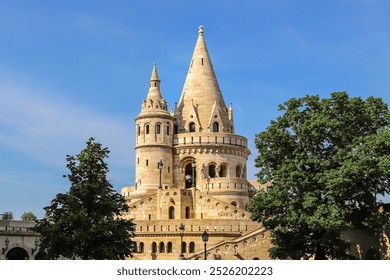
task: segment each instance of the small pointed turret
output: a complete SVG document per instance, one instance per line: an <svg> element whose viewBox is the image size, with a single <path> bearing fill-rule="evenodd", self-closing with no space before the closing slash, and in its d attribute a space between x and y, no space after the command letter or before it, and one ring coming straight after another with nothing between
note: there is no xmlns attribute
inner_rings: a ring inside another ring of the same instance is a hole
<svg viewBox="0 0 390 280"><path fill-rule="evenodd" d="M153 63L153 68L151 76L149 81L150 89L149 87L148 97L146 98L152 99L156 99L161 100L162 98L160 91L160 82L161 82L158 77L156 66L156 62Z"/></svg>
<svg viewBox="0 0 390 280"><path fill-rule="evenodd" d="M204 26L199 26L198 37L191 61L186 79L175 115L179 125L183 131L187 131L187 126L192 120L194 107L196 111L201 126L196 128L196 132L208 131L212 131L210 118L219 119L220 132L230 132L232 125L229 119L226 106L216 77L208 51L204 38ZM218 112L218 116L215 116L214 112Z"/></svg>
<svg viewBox="0 0 390 280"><path fill-rule="evenodd" d="M160 90L160 82L161 82L158 77L156 66L156 64L154 61L153 68L149 82L149 89L148 94L145 100L143 101L142 106L142 111L147 110L167 110L167 103L162 97Z"/></svg>

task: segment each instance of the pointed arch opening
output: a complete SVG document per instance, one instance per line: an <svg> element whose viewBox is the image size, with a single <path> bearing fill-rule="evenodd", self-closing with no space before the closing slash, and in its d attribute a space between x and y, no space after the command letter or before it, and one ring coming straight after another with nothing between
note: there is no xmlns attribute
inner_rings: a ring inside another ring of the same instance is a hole
<svg viewBox="0 0 390 280"><path fill-rule="evenodd" d="M218 122L214 122L213 125L213 132L219 132L219 123Z"/></svg>
<svg viewBox="0 0 390 280"><path fill-rule="evenodd" d="M159 247L159 253L165 253L165 246L164 242L160 242Z"/></svg>
<svg viewBox="0 0 390 280"><path fill-rule="evenodd" d="M169 218L170 219L175 219L175 208L172 206L170 206L168 211L169 213L168 212Z"/></svg>
<svg viewBox="0 0 390 280"><path fill-rule="evenodd" d="M227 165L225 164L221 164L219 168L219 177L227 177Z"/></svg>
<svg viewBox="0 0 390 280"><path fill-rule="evenodd" d="M195 243L194 242L190 242L189 247L189 253L195 253Z"/></svg>
<svg viewBox="0 0 390 280"><path fill-rule="evenodd" d="M236 168L236 176L237 178L241 178L242 169L240 165L237 165Z"/></svg>
<svg viewBox="0 0 390 280"><path fill-rule="evenodd" d="M168 242L167 245L167 253L172 253L173 251L173 250L172 247L173 249L172 242Z"/></svg>
<svg viewBox="0 0 390 280"><path fill-rule="evenodd" d="M216 165L214 163L210 163L212 164L209 164L208 169L208 174L209 178L215 178L216 176Z"/></svg>
<svg viewBox="0 0 390 280"><path fill-rule="evenodd" d="M155 133L157 134L161 134L161 124L159 123L157 123L155 129Z"/></svg>
<svg viewBox="0 0 390 280"><path fill-rule="evenodd" d="M140 242L138 248L138 253L144 253L144 243L142 242Z"/></svg>
<svg viewBox="0 0 390 280"><path fill-rule="evenodd" d="M158 243L154 242L152 244L152 253L156 254L157 252L157 244Z"/></svg>
<svg viewBox="0 0 390 280"><path fill-rule="evenodd" d="M192 161L190 161L190 162L186 164L185 169L185 187L187 188L191 188L193 184L196 185L196 168L193 168L192 165Z"/></svg>
<svg viewBox="0 0 390 280"><path fill-rule="evenodd" d="M194 122L190 122L189 125L189 132L195 132L196 128L196 127Z"/></svg>
<svg viewBox="0 0 390 280"><path fill-rule="evenodd" d="M183 241L181 245L181 252L183 253L187 253L187 246L186 242Z"/></svg>

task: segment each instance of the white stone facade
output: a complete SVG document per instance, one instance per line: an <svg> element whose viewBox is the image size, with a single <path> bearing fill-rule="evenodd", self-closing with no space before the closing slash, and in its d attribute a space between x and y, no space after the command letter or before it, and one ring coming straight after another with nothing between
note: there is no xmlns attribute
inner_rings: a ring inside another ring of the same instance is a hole
<svg viewBox="0 0 390 280"><path fill-rule="evenodd" d="M247 140L244 136L235 134L232 105L226 107L208 52L204 38L204 29L200 27L196 44L180 99L172 112L168 112L168 105L161 94L160 83L155 63L149 83L149 89L146 99L142 102L140 114L136 118L136 181L134 186L124 187L121 192L126 198L131 210L126 217L134 220L136 227L136 236L134 240L137 244L137 252L133 255L133 259L178 259L182 251L186 259L204 259L204 244L200 235L205 231L209 233L207 255L212 259L268 259L269 238L267 232L257 223L250 220L250 213L246 211L250 197L254 190L253 186L246 180L247 160L250 153ZM180 225L184 225L184 232L180 232Z"/></svg>

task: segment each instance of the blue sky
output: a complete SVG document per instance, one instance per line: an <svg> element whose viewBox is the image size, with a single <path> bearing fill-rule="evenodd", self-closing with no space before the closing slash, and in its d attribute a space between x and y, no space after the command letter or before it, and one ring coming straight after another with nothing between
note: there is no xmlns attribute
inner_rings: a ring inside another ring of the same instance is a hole
<svg viewBox="0 0 390 280"><path fill-rule="evenodd" d="M346 91L352 96L368 97L372 95L390 102L390 2L385 0L289 1L285 0L253 1L240 0L188 1L171 0L161 1L142 0L90 1L0 1L0 212L11 211L17 219L25 211L32 211L39 217L43 217L43 209L57 193L68 191L69 183L61 176L68 173L66 166L66 154L76 155L83 149L88 138L93 136L112 151L108 161L111 169L109 176L116 190L134 183L134 118L140 111L142 100L146 97L152 64L156 61L163 95L171 107L178 101L195 44L199 24L205 25L205 39L226 104L233 103L236 132L248 138L252 152L248 162L248 177L255 179L254 159L257 153L253 143L255 134L265 129L278 114L277 106L290 98L313 94L328 98L331 92Z"/></svg>

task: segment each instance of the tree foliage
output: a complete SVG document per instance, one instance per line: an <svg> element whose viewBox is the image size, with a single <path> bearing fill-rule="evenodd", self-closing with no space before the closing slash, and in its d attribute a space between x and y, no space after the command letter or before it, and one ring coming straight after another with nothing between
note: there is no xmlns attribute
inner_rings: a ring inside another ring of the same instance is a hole
<svg viewBox="0 0 390 280"><path fill-rule="evenodd" d="M373 234L384 226L388 219L379 209L378 195L390 194L389 176L390 172L390 134L389 127L390 117L387 105L379 98L370 97L365 100L358 98L350 98L346 92L335 92L327 99L321 99L317 96L308 96L298 99L292 98L278 108L285 113L273 121L265 131L256 135L256 144L259 154L256 160L256 167L261 168L257 176L261 182L272 181L272 187L268 192L260 191L251 202L252 219L260 222L272 232L272 240L273 246L270 250L270 257L284 259L296 259L313 257L317 259L334 258L344 258L349 245L340 235L344 230L364 229Z"/></svg>
<svg viewBox="0 0 390 280"><path fill-rule="evenodd" d="M3 220L13 220L13 213L11 212L6 212L1 215Z"/></svg>
<svg viewBox="0 0 390 280"><path fill-rule="evenodd" d="M36 215L34 214L30 211L29 212L25 212L21 215L21 219L24 221L36 221L37 219Z"/></svg>
<svg viewBox="0 0 390 280"><path fill-rule="evenodd" d="M73 259L122 259L131 255L133 246L132 238L134 231L134 224L129 220L121 219L121 213L128 211L128 206L125 202L124 197L113 190L113 187L106 177L109 170L105 161L110 151L106 148L102 148L101 144L95 142L93 138L89 138L85 149L75 156L67 155L67 167L70 171L68 178L70 182L70 188L68 192L59 194L51 201L51 205L44 208L46 212L45 217L37 223L36 230L42 234L40 248L45 258L50 259L64 258Z"/></svg>

